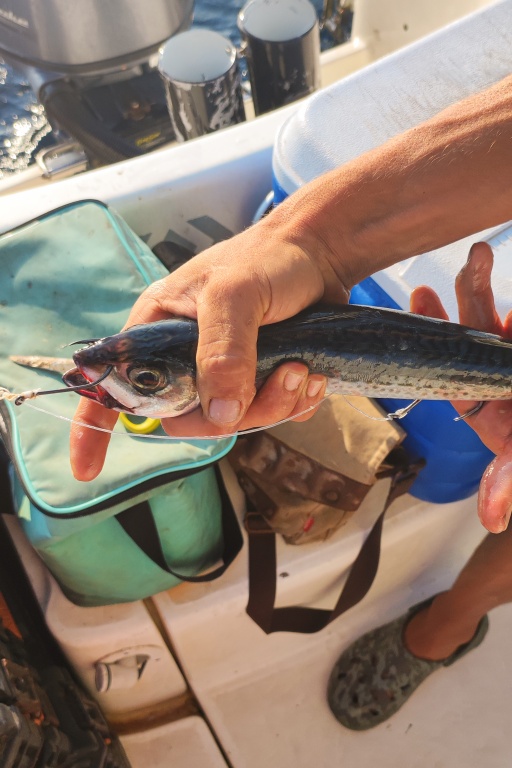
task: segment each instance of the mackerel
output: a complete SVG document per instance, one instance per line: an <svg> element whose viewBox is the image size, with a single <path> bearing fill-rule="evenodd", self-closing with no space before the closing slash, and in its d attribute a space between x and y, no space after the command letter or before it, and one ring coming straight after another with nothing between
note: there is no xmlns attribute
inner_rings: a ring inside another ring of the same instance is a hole
<svg viewBox="0 0 512 768"><path fill-rule="evenodd" d="M378 398L475 400L480 401L512 398L512 342L496 335L478 331L458 324L389 309L353 305L312 307L287 320L260 327L258 337L256 387L260 387L277 366L287 361L304 362L311 373L324 375L328 379L327 392ZM76 368L63 375L65 385L77 387L79 393L115 410L156 418L182 415L200 406L195 382L198 329L196 321L188 318L172 318L158 322L132 327L118 334L95 341L73 354ZM110 366L112 371L95 387L90 384L104 374ZM81 383L89 387L81 392Z"/></svg>

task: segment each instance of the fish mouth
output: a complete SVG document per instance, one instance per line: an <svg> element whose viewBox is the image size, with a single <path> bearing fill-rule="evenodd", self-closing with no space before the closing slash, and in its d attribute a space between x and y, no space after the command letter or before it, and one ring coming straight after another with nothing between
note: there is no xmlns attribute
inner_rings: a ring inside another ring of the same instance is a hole
<svg viewBox="0 0 512 768"><path fill-rule="evenodd" d="M90 386L91 380L87 378L79 368L74 368L63 374L62 379L64 383L67 387L73 387L78 394L100 404L105 407L111 409L130 413L134 410L127 407L120 403L98 384L92 387Z"/></svg>

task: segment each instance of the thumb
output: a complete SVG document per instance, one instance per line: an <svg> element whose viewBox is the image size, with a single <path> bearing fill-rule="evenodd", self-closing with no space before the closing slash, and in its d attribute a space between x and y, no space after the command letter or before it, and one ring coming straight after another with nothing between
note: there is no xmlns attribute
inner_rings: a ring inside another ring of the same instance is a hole
<svg viewBox="0 0 512 768"><path fill-rule="evenodd" d="M479 517L484 527L492 533L499 533L507 529L512 510L512 453L498 455L486 469L481 482L478 500L478 511Z"/></svg>

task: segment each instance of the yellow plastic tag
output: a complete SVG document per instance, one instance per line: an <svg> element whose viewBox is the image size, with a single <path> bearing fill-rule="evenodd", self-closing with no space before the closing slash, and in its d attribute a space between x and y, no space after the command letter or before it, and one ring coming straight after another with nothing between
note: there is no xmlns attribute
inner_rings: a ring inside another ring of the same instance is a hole
<svg viewBox="0 0 512 768"><path fill-rule="evenodd" d="M120 416L120 420L128 431L137 434L147 434L153 432L160 426L160 420L158 419L147 418L141 422L132 421L129 415L121 412Z"/></svg>

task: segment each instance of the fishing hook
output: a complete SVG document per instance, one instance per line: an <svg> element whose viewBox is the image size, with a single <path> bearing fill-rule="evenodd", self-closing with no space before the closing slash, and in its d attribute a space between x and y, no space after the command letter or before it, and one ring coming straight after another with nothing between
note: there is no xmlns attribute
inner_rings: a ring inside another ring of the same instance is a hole
<svg viewBox="0 0 512 768"><path fill-rule="evenodd" d="M413 401L407 406L387 415L387 419L400 419L408 415L412 409L422 401L418 399ZM479 412L485 404L485 401L480 401L478 404L464 413L459 415L453 419L456 422L463 421Z"/></svg>
<svg viewBox="0 0 512 768"><path fill-rule="evenodd" d="M397 411L387 414L387 420L399 420L403 418L409 414L413 408L423 401L420 399L416 399L406 406L397 410Z"/></svg>
<svg viewBox="0 0 512 768"><path fill-rule="evenodd" d="M92 389L106 378L112 371L114 366L110 365L99 378L92 382L75 386L71 386L52 390L36 390L34 394L20 394L14 401L15 405L21 405L30 397L70 392L71 391L82 391L86 389Z"/></svg>
<svg viewBox="0 0 512 768"><path fill-rule="evenodd" d="M376 417L366 413L349 401L345 395L342 395L346 403L362 415L371 420L376 421L384 422L386 421L399 420L407 416L411 411L415 407L423 401L421 399L417 399L405 406L392 413L389 413L382 417Z"/></svg>
<svg viewBox="0 0 512 768"><path fill-rule="evenodd" d="M478 404L464 413L454 418L455 422L463 421L479 412L485 404L485 401L480 401Z"/></svg>
<svg viewBox="0 0 512 768"><path fill-rule="evenodd" d="M420 399L416 399L406 406L381 418L371 416L355 406L354 404L347 400L345 396L344 396L347 403L352 407L363 415L372 420L381 421L399 420L407 416L411 411L415 407L423 401ZM464 413L454 418L454 422L459 422L463 421L479 412L485 404L485 401L481 401L475 406Z"/></svg>

